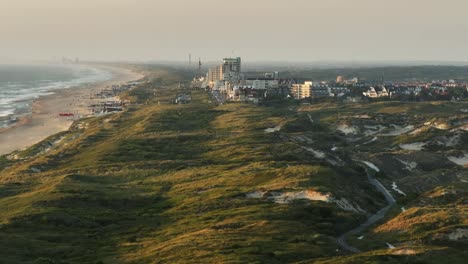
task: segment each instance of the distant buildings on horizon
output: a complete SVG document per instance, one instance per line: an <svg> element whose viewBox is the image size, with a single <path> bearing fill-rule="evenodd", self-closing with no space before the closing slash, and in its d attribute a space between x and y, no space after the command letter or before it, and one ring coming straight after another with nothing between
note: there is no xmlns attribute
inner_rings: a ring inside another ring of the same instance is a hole
<svg viewBox="0 0 468 264"><path fill-rule="evenodd" d="M207 87L212 90L224 95L227 100L258 102L270 95L275 95L297 99L316 98L355 96L373 98L412 95L418 96L424 90L430 91L430 94L443 95L447 95L450 88L461 88L468 93L468 84L463 82L458 82L454 80L438 81L434 81L429 83L420 81L404 82L390 82L384 83L381 79L380 84L377 82L366 82L357 77L349 79L341 75L337 76L335 80L331 81L307 81L300 83L292 79L280 79L280 72L266 72L262 76L246 78L242 71L242 61L240 57L234 58L224 58L221 64L209 69L206 78L200 78L203 87Z"/></svg>
<svg viewBox="0 0 468 264"><path fill-rule="evenodd" d="M72 58L62 57L62 64L78 64L80 63L80 59L77 57L73 59Z"/></svg>

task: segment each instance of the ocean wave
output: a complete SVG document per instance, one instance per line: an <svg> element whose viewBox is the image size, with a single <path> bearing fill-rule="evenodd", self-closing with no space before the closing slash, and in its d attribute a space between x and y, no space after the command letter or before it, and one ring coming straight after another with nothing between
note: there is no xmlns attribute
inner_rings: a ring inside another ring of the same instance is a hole
<svg viewBox="0 0 468 264"><path fill-rule="evenodd" d="M14 114L15 113L15 109L6 109L4 110L0 110L0 117L6 117Z"/></svg>
<svg viewBox="0 0 468 264"><path fill-rule="evenodd" d="M65 77L61 80L54 80L50 79L46 76L42 76L34 81L30 79L22 81L17 80L13 81L4 80L3 82L0 82L0 117L7 117L19 112L29 111L30 104L29 102L43 96L54 94L54 91L74 87L82 86L88 84L109 80L113 77L112 73L102 69L86 66L81 66L76 65L72 66L64 66L72 72L72 77Z"/></svg>

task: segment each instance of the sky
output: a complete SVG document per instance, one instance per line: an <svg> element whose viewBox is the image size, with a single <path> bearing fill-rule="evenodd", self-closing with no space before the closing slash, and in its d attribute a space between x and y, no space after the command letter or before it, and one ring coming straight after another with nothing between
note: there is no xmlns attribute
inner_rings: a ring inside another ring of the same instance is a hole
<svg viewBox="0 0 468 264"><path fill-rule="evenodd" d="M0 0L0 61L23 60L46 60L57 59L63 56L85 60L126 61L186 61L190 52L195 61L199 56L206 61L213 61L228 56L240 56L250 61L468 61L468 0L237 0L233 1L223 0Z"/></svg>

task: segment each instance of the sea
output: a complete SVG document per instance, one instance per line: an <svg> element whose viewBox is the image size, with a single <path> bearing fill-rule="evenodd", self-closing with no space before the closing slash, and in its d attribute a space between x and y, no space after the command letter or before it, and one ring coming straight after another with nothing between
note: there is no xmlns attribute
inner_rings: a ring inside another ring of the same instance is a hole
<svg viewBox="0 0 468 264"><path fill-rule="evenodd" d="M57 90L80 86L87 84L104 81L108 80L112 78L112 73L101 68L83 65L4 65L0 64L0 128L5 128L14 124L18 118L31 112L32 102L39 97L52 94Z"/></svg>

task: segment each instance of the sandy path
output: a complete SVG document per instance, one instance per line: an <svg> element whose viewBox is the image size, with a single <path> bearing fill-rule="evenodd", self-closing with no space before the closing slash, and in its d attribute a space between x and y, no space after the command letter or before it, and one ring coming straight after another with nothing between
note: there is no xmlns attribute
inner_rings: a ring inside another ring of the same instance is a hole
<svg viewBox="0 0 468 264"><path fill-rule="evenodd" d="M101 67L113 72L113 78L107 81L55 91L55 94L38 98L33 104L32 113L26 117L13 127L0 132L0 155L6 154L16 150L24 149L43 140L49 136L68 129L73 122L70 118L59 117L57 113L73 113L78 116L84 116L90 114L88 107L91 103L90 94L103 89L108 86L119 84L140 79L143 75L126 69L110 67Z"/></svg>

